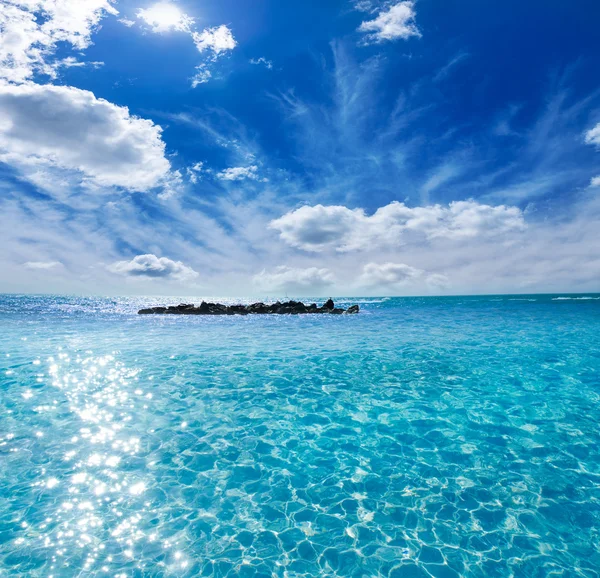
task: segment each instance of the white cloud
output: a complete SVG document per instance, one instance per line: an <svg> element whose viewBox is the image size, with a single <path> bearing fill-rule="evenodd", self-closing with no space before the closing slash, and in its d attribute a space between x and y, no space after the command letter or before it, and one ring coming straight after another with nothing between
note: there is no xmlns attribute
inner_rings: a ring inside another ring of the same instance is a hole
<svg viewBox="0 0 600 578"><path fill-rule="evenodd" d="M271 70L273 67L273 62L263 57L261 57L257 59L250 59L250 63L254 65L264 65L267 69Z"/></svg>
<svg viewBox="0 0 600 578"><path fill-rule="evenodd" d="M24 263L24 267L34 270L47 270L62 266L62 263L58 261L53 261L45 262L35 261L33 262L28 262Z"/></svg>
<svg viewBox="0 0 600 578"><path fill-rule="evenodd" d="M196 74L192 78L192 88L196 88L198 85L206 83L212 78L212 73L207 64L203 63L196 67Z"/></svg>
<svg viewBox="0 0 600 578"><path fill-rule="evenodd" d="M199 33L195 31L192 35L197 48L201 52L208 50L212 52L216 55L232 50L236 47L237 43L234 38L231 30L225 24L217 27L207 28Z"/></svg>
<svg viewBox="0 0 600 578"><path fill-rule="evenodd" d="M450 286L450 282L449 278L445 275L441 274L431 274L427 276L426 282L429 287L435 289L448 289Z"/></svg>
<svg viewBox="0 0 600 578"><path fill-rule="evenodd" d="M391 6L388 10L380 12L378 16L373 20L363 22L359 28L360 32L368 33L365 40L366 43L378 43L388 40L403 39L407 39L413 36L420 37L421 35L414 21L416 16L413 1L404 1Z"/></svg>
<svg viewBox="0 0 600 578"><path fill-rule="evenodd" d="M118 19L118 22L129 28L133 27L135 24L135 22L136 21L125 18L120 18L122 19Z"/></svg>
<svg viewBox="0 0 600 578"><path fill-rule="evenodd" d="M196 184L201 179L201 175L203 171L204 162L198 162L186 169L186 173L189 179L192 184Z"/></svg>
<svg viewBox="0 0 600 578"><path fill-rule="evenodd" d="M588 144L600 146L600 122L596 126L586 132L585 136L585 140L586 144Z"/></svg>
<svg viewBox="0 0 600 578"><path fill-rule="evenodd" d="M135 191L143 191L158 185L169 175L170 164L165 155L165 145L161 137L161 128L151 121L132 116L128 109L97 98L91 92L71 87L27 83L19 85L0 84L0 160L24 170L34 171L43 168L56 168L76 172L84 183L102 186L116 186Z"/></svg>
<svg viewBox="0 0 600 578"><path fill-rule="evenodd" d="M13 82L23 82L31 78L36 71L53 76L57 74L52 61L59 43L65 43L80 51L86 49L91 43L91 35L103 17L108 14L118 15L110 0L4 0L0 8L0 77Z"/></svg>
<svg viewBox="0 0 600 578"><path fill-rule="evenodd" d="M53 65L55 72L61 68L83 67L90 66L97 69L104 66L104 62L100 61L83 62L78 60L74 57L67 57L63 59L56 61Z"/></svg>
<svg viewBox="0 0 600 578"><path fill-rule="evenodd" d="M161 192L157 194L157 197L163 201L171 198L182 192L183 188L183 176L180 170L175 170L170 172L167 176L162 179L160 184L162 188Z"/></svg>
<svg viewBox="0 0 600 578"><path fill-rule="evenodd" d="M193 19L182 12L176 5L169 1L163 1L155 4L146 9L139 9L136 15L148 25L154 33L164 33L174 31L191 32L191 26L195 23Z"/></svg>
<svg viewBox="0 0 600 578"><path fill-rule="evenodd" d="M191 80L193 88L208 82L213 76L211 68L217 60L236 47L237 43L229 27L224 25L204 29L200 32L194 30L194 19L185 14L172 1L166 0L157 3L146 9L139 9L136 16L148 25L153 33L164 33L174 31L184 32L190 35L199 52L205 56L205 61L198 65L195 73Z"/></svg>
<svg viewBox="0 0 600 578"><path fill-rule="evenodd" d="M232 167L224 170L216 174L216 177L222 180L233 181L237 181L247 179L256 180L258 177L257 173L258 167L255 165L245 167Z"/></svg>
<svg viewBox="0 0 600 578"><path fill-rule="evenodd" d="M201 32L193 32L192 37L197 48L200 53L207 53L207 60L196 67L196 73L192 78L192 87L195 88L199 85L206 83L212 78L211 66L227 53L235 48L237 44L230 29L225 25L205 29Z"/></svg>
<svg viewBox="0 0 600 578"><path fill-rule="evenodd" d="M425 273L421 270L405 264L388 262L383 264L369 263L364 266L361 278L362 283L369 286L374 286L403 285L421 277Z"/></svg>
<svg viewBox="0 0 600 578"><path fill-rule="evenodd" d="M447 288L449 281L445 275L439 274L428 274L423 270L411 266L406 264L389 262L383 263L376 263L372 262L366 264L363 269L363 273L359 279L359 285L364 287L380 289L380 290L399 289L419 283L430 288Z"/></svg>
<svg viewBox="0 0 600 578"><path fill-rule="evenodd" d="M333 274L329 269L313 267L307 268L295 268L284 266L280 266L271 271L264 270L253 277L253 284L264 291L288 291L302 293L309 291L318 291L324 288L329 287L335 283L335 278Z"/></svg>
<svg viewBox="0 0 600 578"><path fill-rule="evenodd" d="M600 122L594 127L585 133L585 140L586 144L595 145L600 147ZM596 187L600 186L600 175L592 178L590 184L592 187Z"/></svg>
<svg viewBox="0 0 600 578"><path fill-rule="evenodd" d="M125 276L134 277L159 278L169 280L184 282L197 278L199 274L191 268L178 261L174 261L165 257L160 258L153 254L137 255L131 261L123 261L117 262L107 267L109 271Z"/></svg>
<svg viewBox="0 0 600 578"><path fill-rule="evenodd" d="M294 247L308 251L318 252L328 250L347 251L372 249L376 247L390 247L412 243L431 242L440 239L456 241L485 237L497 237L524 230L525 223L522 211L518 207L485 205L474 201L451 202L448 206L436 205L411 208L402 203L394 202L380 208L369 217L363 209L352 209L342 206L305 206L286 214L270 223L270 227L278 231L282 240Z"/></svg>

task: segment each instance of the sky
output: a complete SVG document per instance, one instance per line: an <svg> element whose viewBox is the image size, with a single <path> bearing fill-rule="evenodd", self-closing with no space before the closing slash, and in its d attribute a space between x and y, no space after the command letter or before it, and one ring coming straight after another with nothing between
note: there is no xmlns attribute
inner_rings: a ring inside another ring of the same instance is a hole
<svg viewBox="0 0 600 578"><path fill-rule="evenodd" d="M600 291L600 3L596 0L402 0L0 0L0 292L31 293L263 296L423 295Z"/></svg>

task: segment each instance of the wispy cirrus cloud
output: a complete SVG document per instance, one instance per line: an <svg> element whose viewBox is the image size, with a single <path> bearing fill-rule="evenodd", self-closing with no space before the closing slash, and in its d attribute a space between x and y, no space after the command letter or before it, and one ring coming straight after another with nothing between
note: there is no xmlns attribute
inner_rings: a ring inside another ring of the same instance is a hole
<svg viewBox="0 0 600 578"><path fill-rule="evenodd" d="M250 64L257 65L261 65L265 66L269 70L273 69L273 62L263 57L259 57L261 58L254 59L254 58L249 60Z"/></svg>
<svg viewBox="0 0 600 578"><path fill-rule="evenodd" d="M400 197L425 204L470 198L493 204L515 204L521 206L533 202L543 202L588 184L596 171L590 168L589 155L585 150L581 127L587 120L587 113L597 94L576 97L569 89L567 73L550 78L534 113L522 119L523 105L512 102L503 109L492 111L488 119L479 123L476 130L471 126L457 126L452 121L452 111L445 107L450 98L440 99L439 82L432 76L418 79L399 93L395 102L381 98L389 81L389 69L379 55L359 62L351 49L343 43L332 43L333 65L325 74L329 90L328 98L317 103L298 90L272 95L286 121L292 147L319 202L330 204L359 204L366 191L373 191L369 199L387 200ZM459 67L441 64L445 75L455 74ZM474 58L459 58L463 69L474 65Z"/></svg>

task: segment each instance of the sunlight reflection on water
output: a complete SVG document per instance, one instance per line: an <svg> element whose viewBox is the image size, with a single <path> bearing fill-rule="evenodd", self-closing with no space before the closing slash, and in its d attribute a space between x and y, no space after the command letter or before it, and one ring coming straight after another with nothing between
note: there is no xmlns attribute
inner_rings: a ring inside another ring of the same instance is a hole
<svg viewBox="0 0 600 578"><path fill-rule="evenodd" d="M143 459L140 438L129 434L126 426L141 406L147 411L152 395L139 386L139 370L129 368L116 360L114 355L95 357L89 352L85 355L61 353L47 359L47 371L52 383L65 396L69 410L80 423L69 423L68 427L77 430L63 442L52 445L52 452L60 454L62 477L46 476L42 467L40 479L32 484L39 487L46 505L44 521L37 524L22 523L23 535L15 544L25 554L28 549L38 550L41 545L48 550L51 560L48 571L61 573L70 567L80 566L86 572L99 567L104 573L121 566L124 561L134 559L136 551L143 549L145 543L159 543L161 550L173 553L156 562L158 566L187 567L190 561L177 550L177 539L162 540L159 527L148 531L149 521L153 516L150 502L145 500L145 493L154 483L149 469L137 467L133 473L128 466L133 461ZM53 430L65 424L58 422L43 434L61 441L64 435ZM35 407L38 413L57 411L57 401L51 405ZM35 396L29 391L22 398L29 400Z"/></svg>

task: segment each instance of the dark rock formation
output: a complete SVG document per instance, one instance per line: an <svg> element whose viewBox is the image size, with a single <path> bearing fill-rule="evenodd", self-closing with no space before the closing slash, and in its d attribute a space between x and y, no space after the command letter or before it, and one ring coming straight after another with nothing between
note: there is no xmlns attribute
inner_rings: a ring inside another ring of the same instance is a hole
<svg viewBox="0 0 600 578"><path fill-rule="evenodd" d="M268 305L260 302L247 305L234 305L228 306L217 303L208 303L204 301L198 306L191 304L181 304L176 306L162 307L155 307L139 310L137 314L165 314L188 315L236 315L259 314L357 314L360 309L358 305L353 305L346 310L336 307L330 298L321 308L314 303L309 305L291 300L283 303L278 302Z"/></svg>

